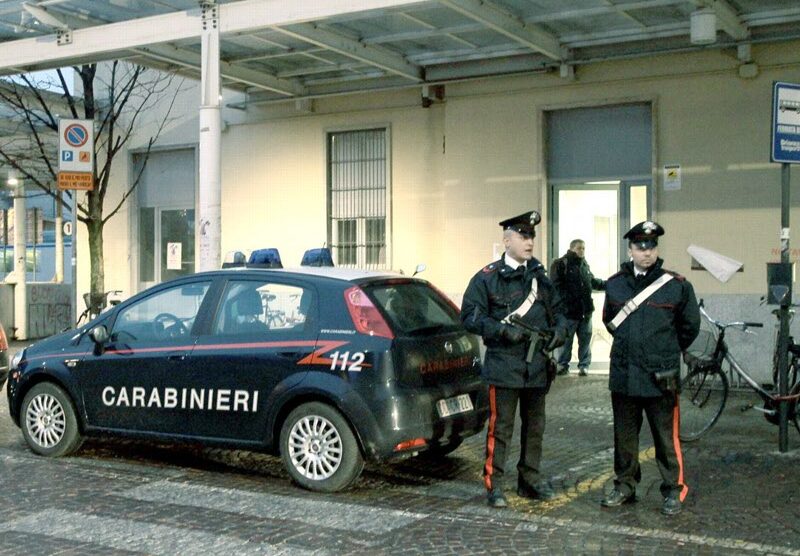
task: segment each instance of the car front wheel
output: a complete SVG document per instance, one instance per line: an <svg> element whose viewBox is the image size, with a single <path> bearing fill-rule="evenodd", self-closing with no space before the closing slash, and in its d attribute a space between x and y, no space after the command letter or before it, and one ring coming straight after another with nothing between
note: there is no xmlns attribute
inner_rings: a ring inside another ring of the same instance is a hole
<svg viewBox="0 0 800 556"><path fill-rule="evenodd" d="M82 442L75 411L72 403L69 397L63 389L51 383L44 382L34 385L23 399L21 415L21 426L24 438L31 449L37 454L50 457L59 457L67 455L77 450Z"/></svg>
<svg viewBox="0 0 800 556"><path fill-rule="evenodd" d="M280 437L281 458L293 480L301 486L310 490L326 492L335 492L348 487L358 478L364 466L364 461L354 434L346 420L337 410L323 403L311 402L299 406L290 413L283 425Z"/></svg>

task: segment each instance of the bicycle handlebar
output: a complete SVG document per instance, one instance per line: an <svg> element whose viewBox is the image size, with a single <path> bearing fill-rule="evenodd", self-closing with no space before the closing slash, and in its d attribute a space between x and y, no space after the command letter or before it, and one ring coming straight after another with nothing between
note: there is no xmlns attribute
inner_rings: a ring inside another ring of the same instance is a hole
<svg viewBox="0 0 800 556"><path fill-rule="evenodd" d="M725 323L712 318L705 309L702 299L699 305L700 313L711 323L720 328L738 328L746 332L748 328L763 328L764 324L759 322L739 321Z"/></svg>

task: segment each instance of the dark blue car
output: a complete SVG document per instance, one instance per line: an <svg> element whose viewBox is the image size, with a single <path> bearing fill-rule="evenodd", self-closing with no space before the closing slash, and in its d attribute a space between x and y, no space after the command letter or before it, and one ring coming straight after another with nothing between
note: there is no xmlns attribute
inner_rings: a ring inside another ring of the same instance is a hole
<svg viewBox="0 0 800 556"><path fill-rule="evenodd" d="M488 412L486 393L480 381L479 340L461 327L457 307L427 282L416 278L343 269L311 268L296 271L240 268L192 275L157 285L120 304L84 326L28 346L9 374L8 393L10 413L34 453L60 457L78 449L84 436L109 435L192 442L279 453L294 482L312 490L335 491L354 483L366 460L385 461L426 452L442 456L457 448L464 438L482 431Z"/></svg>

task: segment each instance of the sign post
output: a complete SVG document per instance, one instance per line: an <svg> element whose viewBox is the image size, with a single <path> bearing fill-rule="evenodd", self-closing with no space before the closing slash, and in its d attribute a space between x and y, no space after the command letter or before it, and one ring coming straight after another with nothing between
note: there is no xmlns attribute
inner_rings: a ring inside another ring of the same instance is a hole
<svg viewBox="0 0 800 556"><path fill-rule="evenodd" d="M59 124L59 157L58 190L73 190L72 196L72 212L71 216L73 224L70 228L70 232L75 232L72 242L71 267L72 279L72 306L73 310L72 321L75 322L77 315L77 230L73 230L74 225L77 221L77 190L90 191L94 189L94 124L92 120L84 119L60 119Z"/></svg>
<svg viewBox="0 0 800 556"><path fill-rule="evenodd" d="M781 264L789 268L790 210L790 172L791 164L800 163L800 84L775 82L773 86L772 128L770 161L781 163ZM781 400L778 405L779 415L779 452L788 452L788 424L789 402L785 399L788 394L788 351L790 308L792 301L791 279L787 293L781 297L779 315L779 332L777 345L778 357L778 389Z"/></svg>

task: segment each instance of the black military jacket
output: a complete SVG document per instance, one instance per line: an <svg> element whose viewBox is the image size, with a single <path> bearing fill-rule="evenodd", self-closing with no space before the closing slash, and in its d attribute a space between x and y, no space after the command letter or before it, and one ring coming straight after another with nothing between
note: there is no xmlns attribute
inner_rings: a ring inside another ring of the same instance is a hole
<svg viewBox="0 0 800 556"><path fill-rule="evenodd" d="M550 278L560 294L566 309L566 317L573 320L580 320L594 312L594 305L591 294L593 289L598 290L605 290L605 282L594 277L586 260L571 251L567 251L565 255L553 261L550 268Z"/></svg>
<svg viewBox="0 0 800 556"><path fill-rule="evenodd" d="M461 318L467 330L481 336L487 349L482 372L483 379L490 385L515 388L547 386L544 354L536 353L530 363L526 362L528 343L511 344L500 335L501 320L520 306L529 294L533 277L537 279L537 300L523 318L526 323L541 329L556 327L566 328L566 322L560 297L547 276L541 263L535 258L528 261L527 266L514 269L505 264L505 254L500 259L486 266L471 279L463 298ZM549 303L552 318L551 323L544 303Z"/></svg>
<svg viewBox="0 0 800 556"><path fill-rule="evenodd" d="M662 268L663 260L659 258L654 266L642 278L636 279L632 262L623 263L620 271L606 281L606 297L603 312L603 321L607 326L627 301L631 299L666 272L676 277L665 284L640 305L612 334L614 339L611 350L609 387L611 391L631 396L656 397L663 395L655 383L654 372L679 368L681 352L689 346L698 334L700 325L700 313L692 285L683 277Z"/></svg>

